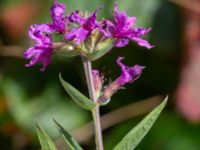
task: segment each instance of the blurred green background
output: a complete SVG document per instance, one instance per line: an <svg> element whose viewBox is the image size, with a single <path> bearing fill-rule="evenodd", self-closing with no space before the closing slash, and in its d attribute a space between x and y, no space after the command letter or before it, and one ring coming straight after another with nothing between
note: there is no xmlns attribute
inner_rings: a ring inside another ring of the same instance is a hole
<svg viewBox="0 0 200 150"><path fill-rule="evenodd" d="M185 0L181 1L153 0L118 0L118 4L121 10L125 10L131 16L137 16L137 26L148 27L152 27L152 30L147 39L156 47L150 50L138 46L132 42L128 47L119 49L114 49L104 57L94 63L94 67L102 71L105 76L108 80L114 80L120 74L120 70L115 61L118 55L125 57L124 63L128 65L139 64L146 66L146 68L139 80L134 83L126 86L126 90L122 90L115 94L110 103L101 109L101 114L105 115L111 112L111 114L106 116L108 127L103 131L105 149L109 150L122 139L123 136L144 117L144 115L159 103L165 95L170 94L170 99L166 108L152 129L136 150L200 150L200 125L199 127L200 116L199 112L200 108L200 97L194 100L190 92L191 99L187 99L191 105L187 105L181 98L189 91L178 92L182 82L187 77L192 79L189 85L191 88L196 82L194 90L198 91L199 83L198 72L196 77L184 75L185 71L193 55L192 51L194 42L199 42L198 35L191 43L190 34L197 33L199 27L196 27L194 32L192 26L188 30L187 25L192 22L199 23L200 18L195 5L192 5L192 1ZM61 56L54 56L53 62L49 65L45 72L39 72L39 65L27 69L23 66L28 62L22 58L22 52L32 45L32 41L28 37L28 28L31 24L40 23L44 23L50 21L49 9L54 0L1 0L0 3L0 150L31 150L39 149L39 143L37 139L35 127L35 120L39 121L43 127L55 141L60 149L63 149L63 143L60 139L52 120L54 118L62 124L67 129L73 133L82 144L85 149L90 150L94 149L94 140L85 126L91 119L90 113L78 107L74 103L65 92L59 83L58 76L59 72L61 72L65 80L77 87L84 93L87 94L85 79L80 58L65 58ZM59 0L67 5L67 12L78 9L93 11L99 6L104 5L104 7L99 14L99 18L111 17L112 13L114 0ZM114 111L124 107L125 112L119 110L117 118ZM150 97L154 97L149 100L142 100ZM121 122L116 125L115 122ZM199 62L198 58L195 62Z"/></svg>

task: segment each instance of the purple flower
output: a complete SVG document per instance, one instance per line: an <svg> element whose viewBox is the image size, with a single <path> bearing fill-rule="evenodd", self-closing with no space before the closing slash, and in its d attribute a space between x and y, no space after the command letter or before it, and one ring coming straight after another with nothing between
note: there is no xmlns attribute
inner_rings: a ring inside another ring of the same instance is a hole
<svg viewBox="0 0 200 150"><path fill-rule="evenodd" d="M50 10L51 17L53 22L52 25L52 26L55 30L56 31L60 33L65 33L67 29L66 26L67 22L67 18L64 15L65 10L66 8L65 4L57 2L59 1L57 0L53 3L53 4Z"/></svg>
<svg viewBox="0 0 200 150"><path fill-rule="evenodd" d="M44 71L49 64L51 60L51 57L53 49L51 45L47 45L39 46L36 45L28 49L24 52L24 58L29 59L31 59L29 63L29 64L24 65L27 67L30 67L40 62L43 64L42 69L41 67L40 71Z"/></svg>
<svg viewBox="0 0 200 150"><path fill-rule="evenodd" d="M30 25L29 32L29 37L33 39L36 43L40 45L40 44L47 43L51 43L51 39L49 35L54 32L54 29L50 26L52 25L46 24L36 24L31 26Z"/></svg>
<svg viewBox="0 0 200 150"><path fill-rule="evenodd" d="M97 11L97 10L94 12L87 18L84 17L79 14L79 11L72 12L69 16L68 18L69 22L70 22L78 26L74 28L65 35L65 40L74 40L77 45L78 43L78 45L83 41L89 36L90 36L92 31L96 28L98 27L98 21L96 20L97 16L96 17Z"/></svg>
<svg viewBox="0 0 200 150"><path fill-rule="evenodd" d="M121 73L120 77L119 77L106 88L105 89L102 95L99 100L99 102L104 102L109 100L114 93L115 93L125 85L125 84L134 82L136 80L139 78L142 72L142 70L146 67L138 65L134 65L133 67L129 67L121 63L123 62L120 62L125 58L121 57L118 57L117 61L116 61L119 66L121 69Z"/></svg>
<svg viewBox="0 0 200 150"><path fill-rule="evenodd" d="M55 32L63 33L67 31L66 26L67 21L65 16L64 18L65 6L65 5L61 3L60 3L56 0L53 4L50 11L52 20L52 23L50 24L44 24L32 25L29 29L29 36L35 41L35 45L24 52L24 58L29 59L31 59L30 60L29 64L26 64L26 67L30 67L38 63L42 63L43 65L41 69L39 70L44 71L45 69L49 64L50 63L54 48L53 47L52 39L51 34Z"/></svg>
<svg viewBox="0 0 200 150"><path fill-rule="evenodd" d="M112 37L116 39L114 43L115 46L117 47L121 47L126 46L129 42L129 40L135 41L138 45L143 46L149 49L153 47L145 40L141 39L141 35L142 36L149 32L152 29L138 28L133 28L136 22L136 17L128 17L126 13L127 12L120 12L116 3L115 2L114 11L114 18L113 22L108 20L104 20L102 26L101 25L101 30L105 36L110 37Z"/></svg>
<svg viewBox="0 0 200 150"><path fill-rule="evenodd" d="M125 58L121 57L118 57L117 61L116 61L117 63L120 67L122 72L120 76L116 81L118 82L119 86L122 86L126 84L127 83L135 81L141 74L143 69L145 68L144 66L136 65L132 66L134 67L129 67L121 63L121 61Z"/></svg>
<svg viewBox="0 0 200 150"><path fill-rule="evenodd" d="M26 67L30 67L40 62L43 64L43 67L39 70L44 71L46 67L47 67L51 60L51 56L53 52L52 36L51 38L50 34L55 30L53 29L52 29L50 25L46 24L42 24L40 25L32 25L29 29L29 36L35 41L35 45L32 47L28 49L24 52L24 58L29 59L31 59L30 60L29 64L26 64Z"/></svg>

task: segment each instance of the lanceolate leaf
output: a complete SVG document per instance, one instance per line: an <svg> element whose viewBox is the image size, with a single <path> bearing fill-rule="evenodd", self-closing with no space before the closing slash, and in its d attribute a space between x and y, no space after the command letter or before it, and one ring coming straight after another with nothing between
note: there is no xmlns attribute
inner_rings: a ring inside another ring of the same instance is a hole
<svg viewBox="0 0 200 150"><path fill-rule="evenodd" d="M71 150L83 150L73 137L57 122L56 121L55 119L54 121L60 133L64 139L66 143L67 143Z"/></svg>
<svg viewBox="0 0 200 150"><path fill-rule="evenodd" d="M164 101L159 105L143 119L138 125L134 128L123 138L121 142L116 145L113 150L132 150L136 148L136 147L141 141L148 132L158 117L165 106L167 102L168 97L166 97Z"/></svg>
<svg viewBox="0 0 200 150"><path fill-rule="evenodd" d="M102 57L103 56L112 49L113 45L113 40L111 39L109 39L103 42L98 44L97 47L93 53L88 54L88 56L89 60L94 61Z"/></svg>
<svg viewBox="0 0 200 150"><path fill-rule="evenodd" d="M38 136L41 146L42 150L57 150L57 149L53 142L47 134L43 128L42 130L42 128L37 122L36 127L36 128Z"/></svg>
<svg viewBox="0 0 200 150"><path fill-rule="evenodd" d="M61 83L62 84L64 88L75 102L80 106L85 109L92 110L96 107L96 105L93 101L89 99L81 93L71 85L62 79L61 74L59 76Z"/></svg>

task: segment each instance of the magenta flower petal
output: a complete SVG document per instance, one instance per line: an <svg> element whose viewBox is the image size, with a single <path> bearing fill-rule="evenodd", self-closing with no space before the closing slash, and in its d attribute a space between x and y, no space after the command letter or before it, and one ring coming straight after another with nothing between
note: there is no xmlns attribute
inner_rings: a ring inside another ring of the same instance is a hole
<svg viewBox="0 0 200 150"><path fill-rule="evenodd" d="M27 67L30 67L36 64L41 62L43 65L41 69L39 70L44 71L45 69L49 64L51 60L51 56L53 49L51 46L45 45L43 46L34 46L28 49L24 52L24 58L29 59L30 59L30 60L29 64L24 65Z"/></svg>
<svg viewBox="0 0 200 150"><path fill-rule="evenodd" d="M54 30L50 25L46 24L37 24L30 26L29 31L29 36L38 44L47 43L51 43L51 41L52 41L50 36L48 35L53 32L54 32Z"/></svg>
<svg viewBox="0 0 200 150"><path fill-rule="evenodd" d="M120 67L122 72L119 78L117 79L119 84L121 85L119 86L122 86L127 83L135 81L141 74L143 69L145 68L144 66L136 65L132 66L134 67L129 67L121 63L123 62L121 62L124 58L122 57L118 57L117 61L116 61L117 63Z"/></svg>
<svg viewBox="0 0 200 150"><path fill-rule="evenodd" d="M125 39L117 39L114 43L115 47L123 47L127 45L128 45L129 41L130 40L123 38Z"/></svg>
<svg viewBox="0 0 200 150"><path fill-rule="evenodd" d="M85 19L79 15L79 11L78 10L73 12L68 16L68 20L72 23L83 25L85 23Z"/></svg>
<svg viewBox="0 0 200 150"><path fill-rule="evenodd" d="M65 35L65 40L70 40L68 41L73 40L75 40L76 44L79 44L77 45L81 44L82 41L85 40L89 32L83 28L74 28Z"/></svg>
<svg viewBox="0 0 200 150"><path fill-rule="evenodd" d="M57 0L53 3L53 4L50 10L51 17L53 22L52 26L56 31L60 33L64 33L67 29L66 28L67 20L65 16L64 15L66 7L65 4L57 2L59 1Z"/></svg>
<svg viewBox="0 0 200 150"><path fill-rule="evenodd" d="M151 30L151 28L146 28L148 29L140 27L139 28L135 28L134 27L133 32L136 36L136 37L140 37L150 32Z"/></svg>
<svg viewBox="0 0 200 150"><path fill-rule="evenodd" d="M50 10L51 17L53 18L62 17L64 15L66 7L65 4L57 2L59 1L57 0L53 3L53 4Z"/></svg>
<svg viewBox="0 0 200 150"><path fill-rule="evenodd" d="M154 47L152 46L146 41L141 39L141 35L142 36L148 33L152 29L147 29L139 27L140 28L133 28L136 22L136 17L131 17L127 16L126 12L120 12L118 7L116 3L115 2L114 9L114 21L112 22L108 20L104 20L101 24L101 29L100 31L107 37L112 37L116 39L115 43L113 44L117 47L123 47L127 45L129 40L134 41L138 44L138 45L149 48L150 48Z"/></svg>
<svg viewBox="0 0 200 150"><path fill-rule="evenodd" d="M134 38L130 38L137 43L138 43L138 45L145 47L149 49L153 48L154 46L149 44L146 40L140 39L142 38L132 37Z"/></svg>
<svg viewBox="0 0 200 150"><path fill-rule="evenodd" d="M97 12L96 11L92 13L90 17L88 17L83 25L83 28L89 31L90 32L97 27L98 22L97 21L97 15L96 14Z"/></svg>
<svg viewBox="0 0 200 150"><path fill-rule="evenodd" d="M31 59L30 60L29 64L26 64L26 67L30 67L36 64L41 62L43 65L43 67L39 70L44 71L47 66L50 62L52 53L53 53L52 37L51 37L50 33L54 32L54 30L50 25L46 24L41 24L39 25L32 25L29 29L29 35L35 42L35 46L32 47L28 49L24 52L24 58L29 59Z"/></svg>
<svg viewBox="0 0 200 150"><path fill-rule="evenodd" d="M99 25L99 29L102 34L106 37L108 38L112 38L112 33L113 33L115 29L115 25L109 20L106 20L106 19L102 21Z"/></svg>
<svg viewBox="0 0 200 150"><path fill-rule="evenodd" d="M114 18L116 25L117 30L121 30L125 31L128 30L133 27L133 26L136 22L136 17L128 17L126 13L127 12L120 12L118 6L116 2L114 6L114 11L115 13Z"/></svg>
<svg viewBox="0 0 200 150"><path fill-rule="evenodd" d="M100 27L98 26L97 15L96 17L97 10L94 12L87 18L80 16L79 12L77 11L71 13L68 18L69 22L73 23L76 27L77 26L79 27L72 28L65 36L65 40L75 40L76 44L78 44L78 45L88 37L89 37L94 29Z"/></svg>

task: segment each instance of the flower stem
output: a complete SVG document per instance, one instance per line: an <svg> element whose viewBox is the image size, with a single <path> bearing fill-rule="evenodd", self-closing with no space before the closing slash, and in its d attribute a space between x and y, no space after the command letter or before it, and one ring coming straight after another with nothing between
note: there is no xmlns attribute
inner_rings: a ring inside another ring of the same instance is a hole
<svg viewBox="0 0 200 150"><path fill-rule="evenodd" d="M85 74L88 88L90 99L95 102L97 101L96 98L95 94L95 90L93 78L92 73L92 65L90 61L85 57L83 55L82 59L84 67Z"/></svg>
<svg viewBox="0 0 200 150"><path fill-rule="evenodd" d="M84 67L84 69L86 77L88 89L90 97L90 99L96 103L97 103L97 97L96 99L95 91L94 82L92 74L92 64L87 58L83 56L82 59ZM101 125L100 118L99 105L97 104L97 105L93 111L92 112L93 119L94 123L95 133L96 149L99 150L103 150L103 143L102 136Z"/></svg>
<svg viewBox="0 0 200 150"><path fill-rule="evenodd" d="M92 112L93 118L95 129L95 134L96 146L97 150L103 150L103 146L102 135L101 127L100 118L99 106L97 106Z"/></svg>

